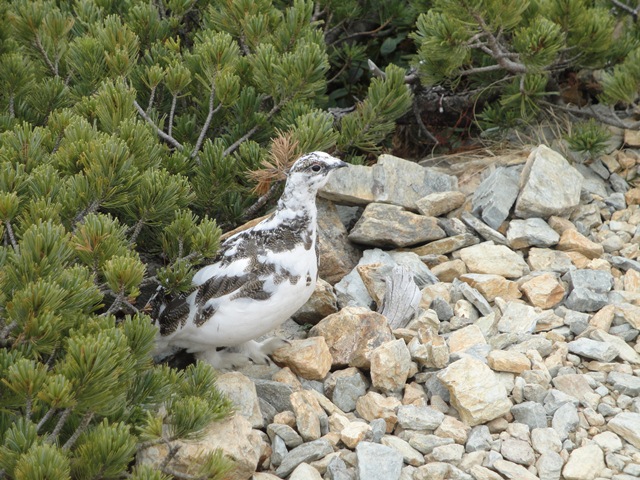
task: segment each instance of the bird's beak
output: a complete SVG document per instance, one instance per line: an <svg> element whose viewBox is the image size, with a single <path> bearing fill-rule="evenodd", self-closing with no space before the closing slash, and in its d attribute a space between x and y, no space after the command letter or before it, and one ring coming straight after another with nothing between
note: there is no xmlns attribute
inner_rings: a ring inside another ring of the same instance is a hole
<svg viewBox="0 0 640 480"><path fill-rule="evenodd" d="M341 168L348 167L349 165L349 164L345 162L338 159L336 159L337 161L333 164L332 164L330 168L333 170Z"/></svg>

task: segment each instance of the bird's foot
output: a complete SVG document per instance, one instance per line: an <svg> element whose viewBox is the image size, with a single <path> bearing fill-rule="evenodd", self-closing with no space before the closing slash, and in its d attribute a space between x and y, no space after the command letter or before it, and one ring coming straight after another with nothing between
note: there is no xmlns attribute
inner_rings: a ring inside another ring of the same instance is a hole
<svg viewBox="0 0 640 480"><path fill-rule="evenodd" d="M211 364L216 370L223 371L227 371L240 369L250 363L250 359L244 354L239 352L231 351L227 349L219 350L215 349L211 349L195 353L196 359Z"/></svg>
<svg viewBox="0 0 640 480"><path fill-rule="evenodd" d="M270 365L273 363L269 356L276 350L291 343L289 341L278 337L272 337L259 342L251 340L237 346L224 348L220 350L214 349L196 353L196 358L211 364L215 368L219 370L231 370L241 368L250 363L261 365Z"/></svg>

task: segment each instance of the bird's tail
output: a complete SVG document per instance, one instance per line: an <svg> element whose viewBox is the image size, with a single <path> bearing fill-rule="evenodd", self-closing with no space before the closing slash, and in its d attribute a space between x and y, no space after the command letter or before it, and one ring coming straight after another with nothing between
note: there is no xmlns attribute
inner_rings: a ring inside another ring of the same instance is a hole
<svg viewBox="0 0 640 480"><path fill-rule="evenodd" d="M152 319L154 324L158 325L158 320L161 314L167 306L170 300L167 289L161 285L159 285L156 290L151 296L148 300L144 308L144 310L150 315Z"/></svg>

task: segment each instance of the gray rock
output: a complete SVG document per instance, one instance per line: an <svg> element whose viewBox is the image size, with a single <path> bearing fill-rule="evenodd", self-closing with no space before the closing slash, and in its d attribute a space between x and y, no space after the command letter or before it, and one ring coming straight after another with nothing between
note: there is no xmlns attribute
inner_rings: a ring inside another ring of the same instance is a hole
<svg viewBox="0 0 640 480"><path fill-rule="evenodd" d="M563 458L558 453L551 451L545 451L538 459L535 465L538 472L538 477L542 480L560 480L561 476L562 468L564 464Z"/></svg>
<svg viewBox="0 0 640 480"><path fill-rule="evenodd" d="M579 424L579 420L577 408L572 403L565 403L556 410L553 416L552 423L552 427L559 435L562 440L567 439L570 433L574 431Z"/></svg>
<svg viewBox="0 0 640 480"><path fill-rule="evenodd" d="M356 448L356 456L357 460L356 471L356 478L359 480L399 480L403 463L403 458L401 453L390 447L379 444L363 441L358 444Z"/></svg>
<svg viewBox="0 0 640 480"><path fill-rule="evenodd" d="M540 145L532 151L526 163L520 179L521 189L516 201L515 214L521 218L541 217L546 218L552 215L562 216L571 212L579 203L583 180L583 176L559 154L544 145Z"/></svg>
<svg viewBox="0 0 640 480"><path fill-rule="evenodd" d="M371 441L375 443L379 443L386 432L386 421L382 418L378 418L370 421L369 425L371 428Z"/></svg>
<svg viewBox="0 0 640 480"><path fill-rule="evenodd" d="M298 465L304 462L309 462L318 460L333 452L333 449L329 441L322 439L318 439L301 445L290 451L282 460L280 466L276 469L276 473L279 477L284 478L290 474Z"/></svg>
<svg viewBox="0 0 640 480"><path fill-rule="evenodd" d="M570 257L565 252L548 249L544 249L532 247L529 251L529 253L527 261L532 271L549 271L563 274L573 268L573 264Z"/></svg>
<svg viewBox="0 0 640 480"><path fill-rule="evenodd" d="M640 271L640 262L635 260L630 259L622 256L612 255L605 255L605 259L610 262L613 266L622 270L626 272L626 271L630 269Z"/></svg>
<svg viewBox="0 0 640 480"><path fill-rule="evenodd" d="M617 349L606 343L597 341L583 337L568 343L567 345L570 352L581 356L603 362L609 362L615 358L618 354Z"/></svg>
<svg viewBox="0 0 640 480"><path fill-rule="evenodd" d="M429 308L435 311L440 321L448 321L454 314L453 309L449 303L446 300L439 296L433 298Z"/></svg>
<svg viewBox="0 0 640 480"><path fill-rule="evenodd" d="M464 446L453 443L451 444L435 447L431 453L431 457L438 462L444 462L451 463L455 465L459 464L460 460L461 460L464 453Z"/></svg>
<svg viewBox="0 0 640 480"><path fill-rule="evenodd" d="M336 406L345 412L351 412L355 409L357 399L366 394L367 387L367 383L363 375L356 368L350 368L343 370L339 370L330 375L325 384L325 390L328 396Z"/></svg>
<svg viewBox="0 0 640 480"><path fill-rule="evenodd" d="M528 471L525 467L506 460L496 460L494 463L494 468L501 474L506 478L516 480L539 480L537 476Z"/></svg>
<svg viewBox="0 0 640 480"><path fill-rule="evenodd" d="M386 252L382 252L389 256L391 262L395 262L395 264L406 267L412 272L415 283L420 288L440 282L439 280L424 263L417 254L410 252L400 252L396 251Z"/></svg>
<svg viewBox="0 0 640 480"><path fill-rule="evenodd" d="M422 215L437 217L448 213L460 207L465 201L466 197L461 191L448 191L446 192L434 192L416 201L416 206Z"/></svg>
<svg viewBox="0 0 640 480"><path fill-rule="evenodd" d="M425 434L417 432L411 432L408 441L411 446L423 454L428 455L437 447L454 443L453 438L446 438L431 434Z"/></svg>
<svg viewBox="0 0 640 480"><path fill-rule="evenodd" d="M640 395L640 377L628 374L617 372L610 372L607 378L607 383L613 385L613 389L622 394L625 394L634 397Z"/></svg>
<svg viewBox="0 0 640 480"><path fill-rule="evenodd" d="M583 288L591 290L597 293L605 293L611 290L614 284L613 277L610 272L601 270L581 269L574 269L566 273L563 278L569 285L570 288Z"/></svg>
<svg viewBox="0 0 640 480"><path fill-rule="evenodd" d="M326 477L327 480L354 480L354 477L350 473L344 461L339 457L334 457L327 466Z"/></svg>
<svg viewBox="0 0 640 480"><path fill-rule="evenodd" d="M586 288L574 288L564 302L567 308L584 312L594 312L599 310L609 303L608 295L604 293L598 293Z"/></svg>
<svg viewBox="0 0 640 480"><path fill-rule="evenodd" d="M403 429L420 430L435 430L441 423L444 419L444 414L430 407L421 407L413 405L403 405L398 408L397 413L398 423Z"/></svg>
<svg viewBox="0 0 640 480"><path fill-rule="evenodd" d="M556 431L552 428L536 428L531 431L531 439L532 445L535 451L541 454L549 451L557 453L561 452L562 448L562 442L560 437Z"/></svg>
<svg viewBox="0 0 640 480"><path fill-rule="evenodd" d="M516 333L520 334L525 333L534 333L539 313L532 306L513 301L508 303L497 325L499 331L505 333Z"/></svg>
<svg viewBox="0 0 640 480"><path fill-rule="evenodd" d="M547 413L543 406L539 403L531 401L528 401L515 405L511 408L511 412L513 415L516 422L526 424L532 429L547 427Z"/></svg>
<svg viewBox="0 0 640 480"><path fill-rule="evenodd" d="M518 179L518 171L513 168L500 167L493 171L475 190L472 201L472 211L474 215L478 216L488 225L494 229L499 228L502 223L506 220L519 192Z"/></svg>
<svg viewBox="0 0 640 480"><path fill-rule="evenodd" d="M487 225L483 222L467 211L463 211L460 218L472 229L478 233L482 237L486 240L491 241L500 245L507 245L508 242L505 236L496 230Z"/></svg>
<svg viewBox="0 0 640 480"><path fill-rule="evenodd" d="M606 205L617 211L624 210L627 206L626 200L622 192L616 192L604 198L604 201Z"/></svg>
<svg viewBox="0 0 640 480"><path fill-rule="evenodd" d="M509 224L506 236L510 246L515 249L519 249L531 247L549 247L557 244L560 238L559 234L554 230L542 219L537 217L524 220L513 219Z"/></svg>
<svg viewBox="0 0 640 480"><path fill-rule="evenodd" d="M453 281L453 288L458 291L484 316L493 313L493 309L483 295L476 289L470 286L470 285L455 278Z"/></svg>
<svg viewBox="0 0 640 480"><path fill-rule="evenodd" d="M479 238L470 233L461 234L452 236L431 242L423 246L417 247L413 249L413 252L422 257L429 255L445 255L449 253L454 252L462 248L474 245L479 243Z"/></svg>
<svg viewBox="0 0 640 480"><path fill-rule="evenodd" d="M271 459L271 463L274 467L278 467L289 452L284 441L281 437L275 435L271 440L271 446L272 450Z"/></svg>
<svg viewBox="0 0 640 480"><path fill-rule="evenodd" d="M491 448L492 438L489 428L485 425L479 425L472 428L469 434L465 445L465 449L467 453L479 451L486 451Z"/></svg>
<svg viewBox="0 0 640 480"><path fill-rule="evenodd" d="M334 285L334 291L335 291L339 308L350 307L360 307L371 308L374 303L358 271L354 268L351 272L344 276L339 282Z"/></svg>
<svg viewBox="0 0 640 480"><path fill-rule="evenodd" d="M302 444L303 440L301 436L291 427L289 425L272 423L267 426L267 433L270 438L273 442L276 436L283 440L287 448L294 448Z"/></svg>
<svg viewBox="0 0 640 480"><path fill-rule="evenodd" d="M262 399L274 407L277 412L281 412L287 410L292 410L292 405L290 400L290 396L293 392L293 388L285 383L262 379L253 379L258 397Z"/></svg>
<svg viewBox="0 0 640 480"><path fill-rule="evenodd" d="M351 231L348 237L352 242L379 247L404 247L435 240L445 237L445 233L438 225L435 217L427 217L409 212L398 206L379 203L370 203L365 209L361 217Z"/></svg>
<svg viewBox="0 0 640 480"><path fill-rule="evenodd" d="M535 461L535 455L533 449L527 441L522 440L510 437L508 437L502 441L500 452L505 459L518 464L526 466L531 466Z"/></svg>

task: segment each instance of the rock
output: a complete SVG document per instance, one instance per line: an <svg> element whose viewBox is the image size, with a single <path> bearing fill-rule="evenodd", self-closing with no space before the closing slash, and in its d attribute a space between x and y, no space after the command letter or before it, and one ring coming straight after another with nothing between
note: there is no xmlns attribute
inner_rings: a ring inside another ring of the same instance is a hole
<svg viewBox="0 0 640 480"><path fill-rule="evenodd" d="M584 357L604 362L608 362L614 359L618 353L614 347L606 343L597 341L583 337L568 343L567 345L570 352Z"/></svg>
<svg viewBox="0 0 640 480"><path fill-rule="evenodd" d="M452 261L444 262L436 266L432 267L432 272L436 275L440 282L451 282L458 278L461 275L467 272L466 266L463 261L459 260L454 260Z"/></svg>
<svg viewBox="0 0 640 480"><path fill-rule="evenodd" d="M318 214L318 246L320 254L319 265L319 276L331 284L336 283L354 268L360 256L358 249L347 239L347 231L340 219L335 205L331 202L319 198L317 202Z"/></svg>
<svg viewBox="0 0 640 480"><path fill-rule="evenodd" d="M404 247L435 240L445 237L445 233L438 225L437 220L433 217L427 217L409 212L398 206L379 203L370 203L365 209L361 217L351 231L348 237L352 242L379 247Z"/></svg>
<svg viewBox="0 0 640 480"><path fill-rule="evenodd" d="M640 449L640 413L630 412L621 412L611 419L608 424L609 429L620 436L635 447Z"/></svg>
<svg viewBox="0 0 640 480"><path fill-rule="evenodd" d="M380 250L380 255L385 255L389 257L390 271L392 270L395 265L405 267L412 272L415 283L420 288L437 283L438 280L428 267L422 261L418 255L412 252L398 251L384 252ZM368 256L369 251L365 251L364 256Z"/></svg>
<svg viewBox="0 0 640 480"><path fill-rule="evenodd" d="M590 240L576 230L565 230L562 234L556 248L562 251L576 252L581 254L590 259L598 258L602 256L604 252L603 246Z"/></svg>
<svg viewBox="0 0 640 480"><path fill-rule="evenodd" d="M541 217L546 218L552 215L562 216L571 212L579 203L583 178L581 174L573 167L558 153L543 145L540 145L531 152L520 178L520 192L516 201L515 208L516 215L521 218Z"/></svg>
<svg viewBox="0 0 640 480"><path fill-rule="evenodd" d="M460 462L464 453L464 446L455 444L450 444L446 445L435 447L430 455L431 458L437 462L444 462L449 463L457 466Z"/></svg>
<svg viewBox="0 0 640 480"><path fill-rule="evenodd" d="M624 129L624 142L628 147L632 147L636 148L640 147L640 132L634 129Z"/></svg>
<svg viewBox="0 0 640 480"><path fill-rule="evenodd" d="M562 274L574 267L570 257L565 252L540 248L530 248L527 261L532 271L548 271Z"/></svg>
<svg viewBox="0 0 640 480"><path fill-rule="evenodd" d="M260 428L264 426L264 420L260 408L255 384L247 377L241 373L237 372L227 372L218 376L216 380L216 387L233 403L236 413L247 419L250 423L252 428Z"/></svg>
<svg viewBox="0 0 640 480"><path fill-rule="evenodd" d="M370 359L371 364L370 369L372 385L376 388L383 392L400 391L404 386L408 376L411 364L411 357L408 349L404 341L400 339L384 343L376 348L371 352Z"/></svg>
<svg viewBox="0 0 640 480"><path fill-rule="evenodd" d="M253 380L259 399L263 400L275 408L276 412L292 411L290 396L293 391L292 387L284 383L270 380L258 379Z"/></svg>
<svg viewBox="0 0 640 480"><path fill-rule="evenodd" d="M317 440L325 433L328 428L328 419L326 414L315 397L308 389L291 393L291 402L296 419L297 430L305 441Z"/></svg>
<svg viewBox="0 0 640 480"><path fill-rule="evenodd" d="M425 462L424 456L407 442L399 437L388 435L384 435L381 440L382 445L385 445L392 448L401 454L405 464L417 467L423 465Z"/></svg>
<svg viewBox="0 0 640 480"><path fill-rule="evenodd" d="M444 418L444 414L430 407L420 407L413 405L402 405L397 408L397 419L399 426L405 429L424 431L422 430L435 430L440 425Z"/></svg>
<svg viewBox="0 0 640 480"><path fill-rule="evenodd" d="M482 243L480 244L465 248L460 250L460 256L467 266L468 270L473 273L495 274L500 275L506 278L518 278L524 275L528 270L528 266L520 256L508 248L502 245L494 245L490 243Z"/></svg>
<svg viewBox="0 0 640 480"><path fill-rule="evenodd" d="M457 191L448 191L446 192L434 192L416 201L416 207L421 214L429 217L437 217L448 213L463 205L466 199L465 195L461 192Z"/></svg>
<svg viewBox="0 0 640 480"><path fill-rule="evenodd" d="M521 293L516 283L507 279L501 275L491 274L466 273L460 276L459 280L468 284L475 289L489 302L493 302L497 296L506 300L517 299L521 297Z"/></svg>
<svg viewBox="0 0 640 480"><path fill-rule="evenodd" d="M433 450L435 448L442 445L446 445L454 443L454 440L450 438L444 438L431 434L425 434L417 432L410 432L408 443L422 454L430 454Z"/></svg>
<svg viewBox="0 0 640 480"><path fill-rule="evenodd" d="M321 380L325 378L331 368L332 362L332 356L323 336L311 337L301 340L292 340L290 344L280 348L272 354L272 359L281 366L287 366L296 374L303 378L313 380Z"/></svg>
<svg viewBox="0 0 640 480"><path fill-rule="evenodd" d="M479 243L479 239L475 235L468 233L464 233L433 241L422 246L414 247L411 251L419 256L434 255L444 255L458 250L462 248L474 245Z"/></svg>
<svg viewBox="0 0 640 480"><path fill-rule="evenodd" d="M560 237L542 218L529 218L525 220L514 219L509 224L506 236L511 248L516 249L521 249L531 247L549 247L558 243Z"/></svg>
<svg viewBox="0 0 640 480"><path fill-rule="evenodd" d="M537 470L539 479L542 480L560 480L564 461L562 457L558 453L551 451L547 451L540 455L535 465Z"/></svg>
<svg viewBox="0 0 640 480"><path fill-rule="evenodd" d="M532 474L526 468L522 466L506 460L496 460L493 464L494 468L507 479L516 480L539 480L537 476Z"/></svg>
<svg viewBox="0 0 640 480"><path fill-rule="evenodd" d="M330 284L319 277L316 286L311 298L291 317L300 325L308 324L315 325L323 318L338 311L337 302L337 298Z"/></svg>
<svg viewBox="0 0 640 480"><path fill-rule="evenodd" d="M276 475L281 478L285 478L293 472L296 467L302 463L314 461L324 457L334 451L330 443L324 439L319 439L301 445L290 451L284 458L281 464L276 470Z"/></svg>
<svg viewBox="0 0 640 480"><path fill-rule="evenodd" d="M401 405L400 401L393 397L386 397L370 390L367 394L359 398L356 403L356 411L362 418L370 422L375 419L381 418L385 420L387 434L392 431L398 420L396 412Z"/></svg>
<svg viewBox="0 0 640 480"><path fill-rule="evenodd" d="M351 449L355 448L360 442L364 440L367 434L371 435L371 428L368 424L361 421L355 421L349 423L340 433L340 438L347 447Z"/></svg>
<svg viewBox="0 0 640 480"><path fill-rule="evenodd" d="M502 223L506 220L519 192L518 179L518 172L513 168L509 168L501 167L496 169L478 186L473 195L472 204L472 211L474 215L478 216L488 225L494 229L498 229Z"/></svg>
<svg viewBox="0 0 640 480"><path fill-rule="evenodd" d="M531 333L535 331L537 321L540 315L534 308L528 305L513 301L508 302L498 323L498 331L506 333Z"/></svg>
<svg viewBox="0 0 640 480"><path fill-rule="evenodd" d="M324 337L332 356L332 366L338 368L348 366L368 369L370 365L370 355L375 348L384 343L395 339L385 317L362 307L347 307L338 312L325 318L309 331L309 336L320 336Z"/></svg>
<svg viewBox="0 0 640 480"><path fill-rule="evenodd" d="M612 289L614 282L613 276L608 271L585 269L573 269L563 276L563 278L569 285L570 289L582 288L591 290L598 293L604 293L608 292Z"/></svg>
<svg viewBox="0 0 640 480"><path fill-rule="evenodd" d="M608 304L609 300L607 294L603 293L599 293L587 288L574 288L564 302L565 306L570 309L583 312L593 312L599 310Z"/></svg>
<svg viewBox="0 0 640 480"><path fill-rule="evenodd" d="M607 383L611 384L614 390L620 393L634 397L640 396L640 377L615 371L610 373L607 378Z"/></svg>
<svg viewBox="0 0 640 480"><path fill-rule="evenodd" d="M280 438L283 441L287 448L295 448L303 443L303 439L291 426L284 424L273 423L267 426L267 433L269 437L273 442L276 436Z"/></svg>
<svg viewBox="0 0 640 480"><path fill-rule="evenodd" d="M482 315L489 315L493 313L493 309L479 291L468 284L457 279L457 278L453 280L453 285L454 289L462 294L464 298L470 302L480 313Z"/></svg>
<svg viewBox="0 0 640 480"><path fill-rule="evenodd" d="M369 310L373 307L373 301L357 269L355 268L342 278L339 282L334 285L334 289L337 299L339 308L352 307L363 307Z"/></svg>
<svg viewBox="0 0 640 480"><path fill-rule="evenodd" d="M447 415L435 432L435 434L443 438L452 438L458 444L464 445L471 430L471 427L470 427L454 417Z"/></svg>
<svg viewBox="0 0 640 480"><path fill-rule="evenodd" d="M535 455L533 450L529 443L525 441L509 437L502 441L500 452L505 459L512 462L522 465L527 466L533 465L535 461Z"/></svg>
<svg viewBox="0 0 640 480"><path fill-rule="evenodd" d="M402 454L393 448L384 445L368 442L360 442L356 448L356 475L358 480L399 480L403 463L403 459Z"/></svg>
<svg viewBox="0 0 640 480"><path fill-rule="evenodd" d="M289 478L289 480L322 480L322 477L318 471L307 463L302 463L296 467Z"/></svg>
<svg viewBox="0 0 640 480"><path fill-rule="evenodd" d="M479 344L486 345L486 340L479 327L475 325L468 325L468 326L453 332L452 333L448 341L450 353L460 352Z"/></svg>
<svg viewBox="0 0 640 480"><path fill-rule="evenodd" d="M474 426L492 420L508 413L512 405L508 398L504 389L491 369L480 361L469 357L464 357L449 365L436 376L447 388L451 396L451 403L459 412L462 420L469 425Z"/></svg>
<svg viewBox="0 0 640 480"><path fill-rule="evenodd" d="M555 274L551 273L540 274L523 283L520 287L525 296L533 306L544 309L548 309L552 308L558 304L563 300L565 293L565 288L558 280Z"/></svg>
<svg viewBox="0 0 640 480"><path fill-rule="evenodd" d="M545 409L540 403L532 401L525 401L512 407L511 412L513 415L516 422L527 425L531 429L547 428L547 417Z"/></svg>
<svg viewBox="0 0 640 480"><path fill-rule="evenodd" d="M337 407L346 412L355 411L357 399L365 394L367 389L367 382L361 372L355 368L351 367L346 369L336 371L332 373L325 383L325 391L328 396Z"/></svg>
<svg viewBox="0 0 640 480"><path fill-rule="evenodd" d="M572 403L563 403L555 412L552 419L552 427L559 435L562 440L568 438L569 434L575 430L579 423L578 411Z"/></svg>
<svg viewBox="0 0 640 480"><path fill-rule="evenodd" d="M604 461L604 456L602 451L598 445L594 444L590 444L576 449L572 451L567 462L562 471L563 475L566 480L593 480L600 475L600 472L606 468Z"/></svg>
<svg viewBox="0 0 640 480"><path fill-rule="evenodd" d="M623 444L619 436L614 433L609 431L605 431L594 436L593 441L606 453L614 453L619 451L623 448Z"/></svg>
<svg viewBox="0 0 640 480"><path fill-rule="evenodd" d="M479 425L472 428L468 436L465 446L465 451L468 453L479 451L486 451L491 448L492 438L489 429L486 425Z"/></svg>
<svg viewBox="0 0 640 480"><path fill-rule="evenodd" d="M256 471L260 455L261 438L259 432L251 429L250 422L238 413L220 422L214 422L206 429L199 440L179 440L172 442L171 446L179 448L178 452L169 463L168 467L177 472L188 475L197 475L202 455L211 455L220 450L222 454L233 462L234 468L225 478L232 480L246 480ZM169 447L164 444L157 444L138 452L136 461L138 465L149 465L157 468L162 464L168 453Z"/></svg>
<svg viewBox="0 0 640 480"><path fill-rule="evenodd" d="M483 238L488 241L491 241L500 245L507 245L508 241L504 235L490 227L467 211L463 211L461 214L462 221L479 234Z"/></svg>
<svg viewBox="0 0 640 480"><path fill-rule="evenodd" d="M339 457L334 457L327 466L326 476L327 480L353 480L354 477L350 474L344 461Z"/></svg>
<svg viewBox="0 0 640 480"><path fill-rule="evenodd" d="M419 165L415 163L385 154L378 157L378 163L371 167L358 166L354 165L348 172L341 172L337 175L332 175L327 183L320 192L320 196L340 203L364 205L373 202L380 202L393 204L416 210L416 201L431 193L445 191L457 190L457 179L453 177Z"/></svg>
<svg viewBox="0 0 640 480"><path fill-rule="evenodd" d="M473 465L469 470L469 472L475 480L504 480L502 476L495 472L484 467L480 465Z"/></svg>

